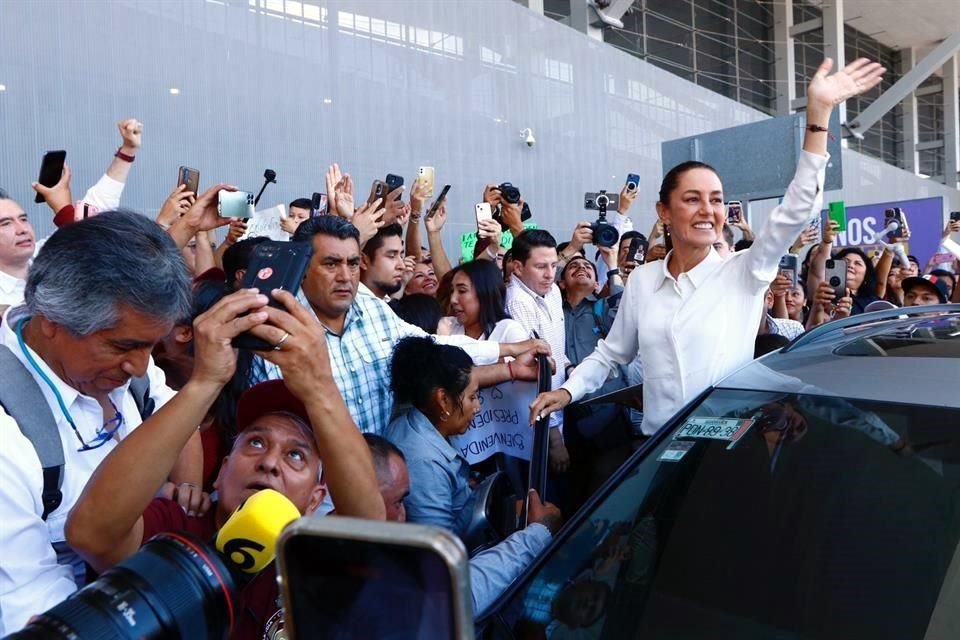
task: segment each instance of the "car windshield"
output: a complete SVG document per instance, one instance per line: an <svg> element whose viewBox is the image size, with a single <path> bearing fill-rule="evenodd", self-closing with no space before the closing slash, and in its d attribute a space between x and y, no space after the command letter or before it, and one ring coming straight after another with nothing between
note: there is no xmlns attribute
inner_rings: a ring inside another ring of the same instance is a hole
<svg viewBox="0 0 960 640"><path fill-rule="evenodd" d="M960 589L960 512L960 411L940 407L844 400L817 395L715 389L629 469L589 507L583 519L559 541L499 611L495 637L536 638L749 639L894 638L902 640L942 637L936 627L958 624Z"/></svg>

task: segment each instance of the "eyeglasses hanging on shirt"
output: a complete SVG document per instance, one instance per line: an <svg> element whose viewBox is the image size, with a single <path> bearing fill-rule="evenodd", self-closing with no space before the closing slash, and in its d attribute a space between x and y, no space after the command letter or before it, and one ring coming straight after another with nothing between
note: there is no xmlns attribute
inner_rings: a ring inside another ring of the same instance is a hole
<svg viewBox="0 0 960 640"><path fill-rule="evenodd" d="M23 327L30 318L24 318L17 323L16 331L19 347L33 369L48 386L54 395L65 418L72 428L81 445L77 452L91 451L101 447L111 440L124 423L122 414L112 401L108 400L115 413L114 417L106 421L98 428L95 438L89 443L84 440L81 434L55 385L39 366L27 348L23 336Z"/></svg>

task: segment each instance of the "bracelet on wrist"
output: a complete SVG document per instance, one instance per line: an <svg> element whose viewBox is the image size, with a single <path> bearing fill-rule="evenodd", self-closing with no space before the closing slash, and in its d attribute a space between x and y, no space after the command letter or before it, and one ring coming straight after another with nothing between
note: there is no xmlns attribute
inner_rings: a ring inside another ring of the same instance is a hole
<svg viewBox="0 0 960 640"><path fill-rule="evenodd" d="M618 268L615 268L608 270L607 275L608 279L609 278L620 275L620 272Z"/></svg>
<svg viewBox="0 0 960 640"><path fill-rule="evenodd" d="M115 152L115 157L121 160L129 163L133 163L135 161L136 157L123 152L121 147Z"/></svg>
<svg viewBox="0 0 960 640"><path fill-rule="evenodd" d="M507 361L508 370L510 377L511 381L515 379L514 374L512 370L512 365L511 361Z"/></svg>

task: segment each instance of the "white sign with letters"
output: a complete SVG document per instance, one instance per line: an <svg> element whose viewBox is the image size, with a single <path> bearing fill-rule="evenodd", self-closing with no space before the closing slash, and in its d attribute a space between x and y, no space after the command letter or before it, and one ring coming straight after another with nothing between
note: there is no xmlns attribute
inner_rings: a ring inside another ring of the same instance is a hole
<svg viewBox="0 0 960 640"><path fill-rule="evenodd" d="M479 390L480 408L467 431L464 435L450 437L449 441L472 466L499 452L529 461L533 444L533 430L529 423L529 406L536 394L537 384L533 382L507 382Z"/></svg>
<svg viewBox="0 0 960 640"><path fill-rule="evenodd" d="M286 241L290 239L290 235L282 229L280 222L285 215L285 205L281 204L268 209L256 211L253 217L249 219L247 229L242 239L258 237L266 237L276 241Z"/></svg>

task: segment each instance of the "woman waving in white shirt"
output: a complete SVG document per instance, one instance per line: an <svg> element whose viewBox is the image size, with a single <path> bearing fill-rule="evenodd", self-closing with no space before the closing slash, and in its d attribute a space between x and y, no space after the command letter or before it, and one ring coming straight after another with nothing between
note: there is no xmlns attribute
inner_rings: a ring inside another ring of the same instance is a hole
<svg viewBox="0 0 960 640"><path fill-rule="evenodd" d="M755 328L760 319L766 289L777 274L779 260L822 205L822 184L827 161L827 126L834 106L879 84L885 68L861 58L831 76L833 62L828 58L822 63L807 89L807 129L796 173L780 205L772 213L750 248L723 260L713 248L725 224L723 188L719 177L709 165L690 161L675 167L664 177L657 205L658 217L672 233L673 248L665 260L649 263L635 270L626 286L619 312L609 334L557 390L539 395L531 406L531 424L537 416L558 410L601 386L614 371L639 356L644 368L644 433L650 435L664 425L683 405L713 384L753 358Z"/></svg>

